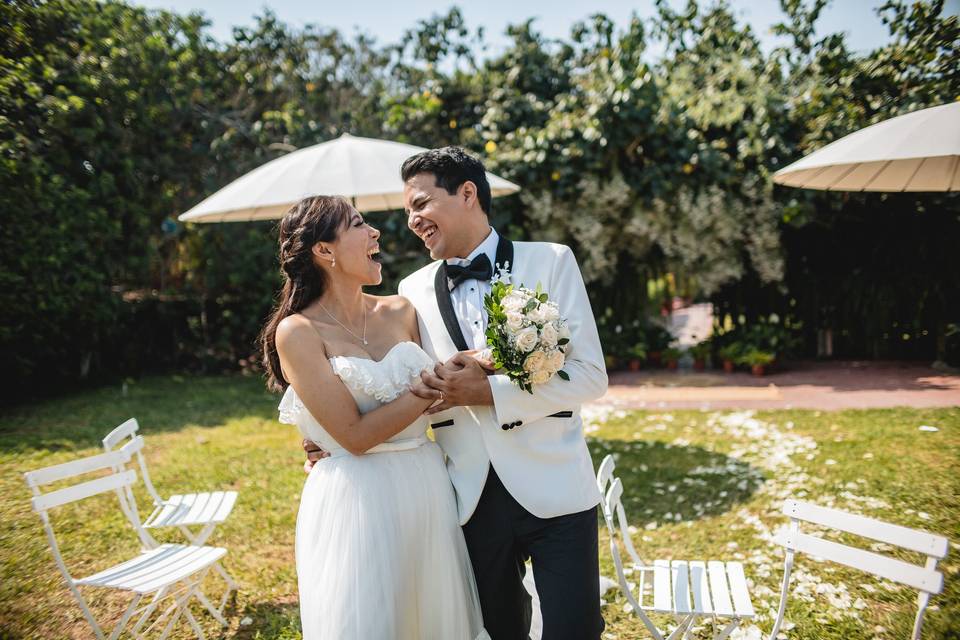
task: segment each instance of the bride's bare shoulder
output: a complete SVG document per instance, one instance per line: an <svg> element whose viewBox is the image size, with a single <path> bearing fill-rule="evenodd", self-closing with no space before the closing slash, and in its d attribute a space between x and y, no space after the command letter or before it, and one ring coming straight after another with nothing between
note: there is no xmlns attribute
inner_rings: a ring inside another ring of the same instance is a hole
<svg viewBox="0 0 960 640"><path fill-rule="evenodd" d="M409 299L399 295L392 295L390 296L382 296L376 297L378 312L384 320L392 324L404 326L411 337L418 337L419 333L417 327L417 314L414 306Z"/></svg>
<svg viewBox="0 0 960 640"><path fill-rule="evenodd" d="M276 342L278 349L283 350L286 346L295 342L300 343L305 340L312 342L317 342L322 349L323 343L316 329L308 318L298 313L295 313L283 318L276 328Z"/></svg>
<svg viewBox="0 0 960 640"><path fill-rule="evenodd" d="M413 305L406 297L399 295L391 295L387 296L375 296L377 310L382 312L389 313L407 314L415 312Z"/></svg>

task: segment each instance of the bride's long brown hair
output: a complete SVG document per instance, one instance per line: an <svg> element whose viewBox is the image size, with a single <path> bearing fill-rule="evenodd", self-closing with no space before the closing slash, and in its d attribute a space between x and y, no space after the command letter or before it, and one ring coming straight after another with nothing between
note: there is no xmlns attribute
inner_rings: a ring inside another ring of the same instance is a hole
<svg viewBox="0 0 960 640"><path fill-rule="evenodd" d="M269 390L284 391L290 383L283 377L276 345L276 330L283 319L302 310L321 295L327 287L327 274L314 262L312 248L319 242L333 242L349 221L352 213L352 208L343 198L331 196L313 196L302 199L287 212L279 223L279 262L284 281L273 310L259 337Z"/></svg>

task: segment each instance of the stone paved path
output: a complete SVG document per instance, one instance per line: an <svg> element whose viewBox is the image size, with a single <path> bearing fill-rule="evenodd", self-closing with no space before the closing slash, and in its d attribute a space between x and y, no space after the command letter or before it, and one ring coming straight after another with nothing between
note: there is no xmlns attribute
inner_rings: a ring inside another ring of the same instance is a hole
<svg viewBox="0 0 960 640"><path fill-rule="evenodd" d="M960 375L941 372L917 363L844 361L817 362L792 362L785 371L759 378L746 373L725 374L721 371L706 372L650 370L611 373L608 393L597 403L627 408L668 409L782 409L797 408L831 410L855 408L960 406Z"/></svg>

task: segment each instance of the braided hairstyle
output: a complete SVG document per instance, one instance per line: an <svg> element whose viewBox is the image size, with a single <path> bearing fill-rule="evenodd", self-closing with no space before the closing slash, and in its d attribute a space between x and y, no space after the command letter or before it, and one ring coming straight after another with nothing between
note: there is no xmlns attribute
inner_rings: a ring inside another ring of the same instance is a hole
<svg viewBox="0 0 960 640"><path fill-rule="evenodd" d="M276 345L276 330L283 319L302 310L323 294L327 284L327 275L314 261L312 249L319 242L333 242L351 219L352 207L343 198L332 196L312 196L301 200L290 208L279 223L279 260L284 282L273 310L259 337L263 355L263 363L267 373L267 385L271 390L284 391L290 383L283 377Z"/></svg>

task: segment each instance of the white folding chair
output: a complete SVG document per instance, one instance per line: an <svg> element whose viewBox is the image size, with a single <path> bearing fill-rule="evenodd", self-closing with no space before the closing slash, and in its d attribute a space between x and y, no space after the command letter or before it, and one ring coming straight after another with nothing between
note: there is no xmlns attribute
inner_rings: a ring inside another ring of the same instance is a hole
<svg viewBox="0 0 960 640"><path fill-rule="evenodd" d="M911 637L915 640L920 638L923 616L931 596L940 593L943 587L943 575L936 570L937 563L948 554L948 538L833 509L789 499L783 505L783 513L790 518L789 530L779 536L777 542L785 547L785 561L779 608L770 639L776 638L783 620L787 600L790 576L796 552L802 552L903 584L918 590L918 608ZM852 534L925 555L927 560L923 566L800 532L800 522L813 523L833 530Z"/></svg>
<svg viewBox="0 0 960 640"><path fill-rule="evenodd" d="M226 520L232 511L237 498L237 491L220 491L172 495L166 499L162 499L152 483L142 451L144 440L138 433L139 426L136 418L131 418L110 432L102 441L105 451L110 452L127 439L125 446L132 454L127 459L136 456L144 484L154 503L152 512L141 526L135 498L131 490L126 492L127 505L124 512L141 535L141 541L146 549L156 548L158 544L146 530L176 527L192 545L202 546L217 526ZM227 584L218 607L214 607L202 592L198 594L198 599L213 613L222 614L231 594L237 590L237 583L218 561L213 568ZM200 527L199 531L193 532L190 527ZM123 471L124 467L120 466L115 470Z"/></svg>
<svg viewBox="0 0 960 640"><path fill-rule="evenodd" d="M106 636L78 587L89 586L118 590L132 594L132 600L110 634L110 640L118 639L136 614L137 619L129 630L130 637L141 639L163 625L160 638L166 638L181 616L185 617L197 637L203 640L204 634L189 608L190 600L198 595L199 587L210 568L226 554L226 549L206 546L162 544L135 557L83 578L73 578L64 561L48 513L51 509L110 491L116 492L124 509L124 492L137 480L134 470L114 471L130 459L131 452L128 448L114 451L24 473L25 479L33 494L32 506L41 518L54 559L67 584L98 639L103 640ZM108 471L107 475L44 493L39 489L45 485L68 480L90 473ZM218 612L215 617L222 626L227 623ZM167 600L172 601L158 614L158 609Z"/></svg>
<svg viewBox="0 0 960 640"><path fill-rule="evenodd" d="M614 476L615 464L613 456L607 455L598 469L597 484L604 498L601 504L610 539L610 548L620 586L632 609L656 640L670 640L689 637L698 620L708 618L730 620L715 634L715 640L727 638L742 622L755 616L742 564L738 562L670 560L657 560L651 565L643 562L633 546L622 501L623 487L620 479ZM657 628L647 613L673 615L679 625L666 636ZM625 568L617 540L617 529L632 563L629 568ZM638 578L636 595L627 580L628 573ZM645 594L652 589L652 605L644 605Z"/></svg>

